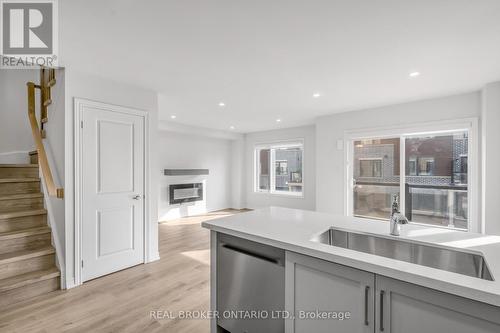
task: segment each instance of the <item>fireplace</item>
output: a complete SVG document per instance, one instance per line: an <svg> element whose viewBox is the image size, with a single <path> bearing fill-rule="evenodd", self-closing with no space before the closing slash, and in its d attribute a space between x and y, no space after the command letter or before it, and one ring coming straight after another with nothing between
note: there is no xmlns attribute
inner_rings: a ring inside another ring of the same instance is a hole
<svg viewBox="0 0 500 333"><path fill-rule="evenodd" d="M188 202L200 201L203 200L203 183L189 183L187 184L174 184L169 186L169 201L171 205L176 204L180 204Z"/></svg>

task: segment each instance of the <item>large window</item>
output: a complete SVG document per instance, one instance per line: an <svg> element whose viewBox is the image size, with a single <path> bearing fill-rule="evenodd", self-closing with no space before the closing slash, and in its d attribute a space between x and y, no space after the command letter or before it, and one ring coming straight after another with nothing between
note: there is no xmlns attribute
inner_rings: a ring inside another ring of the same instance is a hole
<svg viewBox="0 0 500 333"><path fill-rule="evenodd" d="M292 142L290 143L281 143L264 145L260 145L255 148L256 172L255 178L256 182L255 190L258 192L264 192L276 194L281 194L301 196L303 192L303 142Z"/></svg>
<svg viewBox="0 0 500 333"><path fill-rule="evenodd" d="M472 200L469 186L470 170L470 128L468 129L449 129L441 131L419 131L403 133L391 136L350 138L350 149L348 155L349 175L352 179L352 186L348 185L348 212L354 216L389 220L391 205L391 199L395 194L399 199L401 212L407 216L411 222L471 231L470 221ZM478 225L471 229L477 231Z"/></svg>

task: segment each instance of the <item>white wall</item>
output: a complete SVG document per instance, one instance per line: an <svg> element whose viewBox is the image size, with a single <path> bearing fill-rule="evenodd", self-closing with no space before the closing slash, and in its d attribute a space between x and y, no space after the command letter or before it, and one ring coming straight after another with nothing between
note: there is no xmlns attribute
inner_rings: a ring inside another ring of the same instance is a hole
<svg viewBox="0 0 500 333"><path fill-rule="evenodd" d="M29 160L28 152L34 149L34 143L27 115L27 90L26 83L30 81L37 82L39 73L37 70L22 70L0 69L0 163L27 163Z"/></svg>
<svg viewBox="0 0 500 333"><path fill-rule="evenodd" d="M483 192L482 212L485 225L485 233L500 235L500 206L498 202L500 183L500 101L500 82L496 82L488 85L482 90L482 128L483 150L483 163L482 167L483 179Z"/></svg>
<svg viewBox="0 0 500 333"><path fill-rule="evenodd" d="M316 124L317 158L317 211L340 214L344 214L344 151L337 149L337 140L343 140L345 131L355 129L366 129L389 126L406 125L417 123L462 118L479 117L481 112L481 105L480 92L466 94L416 102L331 115L318 118Z"/></svg>
<svg viewBox="0 0 500 333"><path fill-rule="evenodd" d="M231 197L231 167L233 162L231 156L232 141L228 140L164 131L160 131L157 151L160 168L159 205L159 221L164 221L184 216L189 216L232 207ZM204 182L204 201L194 202L170 206L168 200L168 185L173 184L186 183L189 182ZM209 175L189 176L164 176L162 171L167 168L174 169L209 169Z"/></svg>
<svg viewBox="0 0 500 333"><path fill-rule="evenodd" d="M93 76L89 76L67 68L65 77L66 105L65 132L61 138L65 143L65 212L65 231L66 279L68 286L72 286L74 282L74 271L75 267L74 258L74 130L74 98L82 98L144 110L149 113L150 143L150 179L147 184L151 190L149 196L149 221L151 228L150 238L151 242L146 254L150 261L158 258L158 244L157 205L158 201L156 188L159 180L158 175L160 169L157 160L156 147L158 130L157 131L158 115L157 96L155 92L120 82L116 82Z"/></svg>
<svg viewBox="0 0 500 333"><path fill-rule="evenodd" d="M315 125L284 129L269 131L250 133L246 135L245 144L245 154L244 158L245 170L245 205L249 208L257 208L271 206L278 206L310 210L315 210L316 206L316 142ZM289 140L304 139L303 179L304 181L304 197L295 197L254 192L254 174L255 170L254 163L254 149L256 144L265 143L270 143Z"/></svg>

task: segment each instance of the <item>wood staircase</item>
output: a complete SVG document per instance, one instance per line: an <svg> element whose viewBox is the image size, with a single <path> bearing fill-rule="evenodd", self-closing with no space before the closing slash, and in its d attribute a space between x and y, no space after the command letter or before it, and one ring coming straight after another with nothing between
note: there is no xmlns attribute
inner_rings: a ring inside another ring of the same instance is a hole
<svg viewBox="0 0 500 333"><path fill-rule="evenodd" d="M55 70L42 68L40 74L40 85L27 82L28 92L28 118L37 150L30 153L30 164L0 164L0 310L4 307L60 288L60 272L56 265L55 250L52 244L51 230L47 223L47 212L44 206L44 196L41 190L40 172L44 178L48 195L62 199L64 195L63 189L55 186L42 139L45 137L44 125L48 120L48 107L51 103L51 89L55 84ZM40 127L35 112L35 89L40 89Z"/></svg>
<svg viewBox="0 0 500 333"><path fill-rule="evenodd" d="M51 230L47 224L47 212L44 208L44 198L41 192L38 164L24 164L20 165L0 164L0 308L35 296L59 289L59 279L60 273L55 264L55 250L51 244ZM32 163L35 159L37 154L32 154Z"/></svg>

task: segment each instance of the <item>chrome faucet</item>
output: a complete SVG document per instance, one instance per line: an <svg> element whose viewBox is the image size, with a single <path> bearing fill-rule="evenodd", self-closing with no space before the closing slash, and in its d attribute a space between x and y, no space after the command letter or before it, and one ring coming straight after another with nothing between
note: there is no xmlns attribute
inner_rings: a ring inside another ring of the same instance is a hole
<svg viewBox="0 0 500 333"><path fill-rule="evenodd" d="M408 224L408 219L404 215L400 213L399 208L398 195L396 194L397 195L393 195L392 200L391 212L390 221L390 234L395 236L399 236L400 235L401 227L402 224Z"/></svg>

